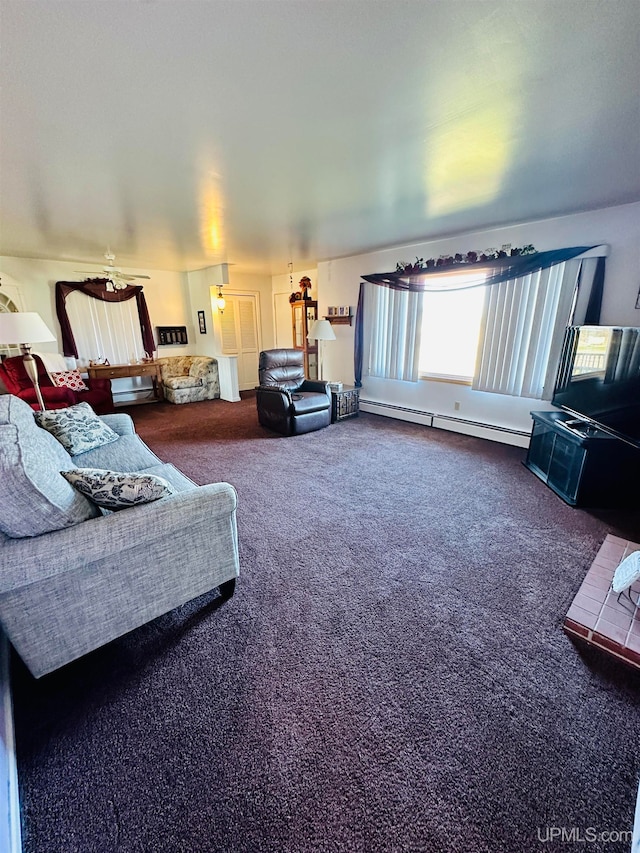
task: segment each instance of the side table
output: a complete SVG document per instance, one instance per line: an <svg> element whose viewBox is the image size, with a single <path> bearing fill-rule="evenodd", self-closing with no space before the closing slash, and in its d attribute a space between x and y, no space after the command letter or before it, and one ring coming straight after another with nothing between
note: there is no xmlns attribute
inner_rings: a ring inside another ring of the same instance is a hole
<svg viewBox="0 0 640 853"><path fill-rule="evenodd" d="M161 378L160 366L156 361L150 362L132 364L110 365L100 365L90 366L87 370L89 378L102 378L115 379L147 376L151 378L154 396L154 400L159 401L164 399L163 388Z"/></svg>
<svg viewBox="0 0 640 853"><path fill-rule="evenodd" d="M354 417L359 415L359 388L345 385L341 391L331 390L332 409L331 422L334 423L349 417Z"/></svg>

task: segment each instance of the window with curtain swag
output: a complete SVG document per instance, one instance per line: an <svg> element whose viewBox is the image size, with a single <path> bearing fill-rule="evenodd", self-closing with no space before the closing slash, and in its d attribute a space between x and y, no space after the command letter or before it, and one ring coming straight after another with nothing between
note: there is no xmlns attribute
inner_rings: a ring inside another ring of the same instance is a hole
<svg viewBox="0 0 640 853"><path fill-rule="evenodd" d="M598 323L600 314L606 247L571 247L570 248L501 259L480 264L363 276L356 315L354 362L356 386L361 388L364 357L370 375L417 382L422 300L378 299L374 294L379 290L419 294L431 289L457 289L455 274L478 270L478 283L464 283L463 288L485 285L487 289L474 389L536 398L551 397L564 328L569 323ZM402 342L400 355L393 351L403 330L407 336ZM396 330L392 329L403 309L406 313ZM429 279L437 275L437 286L430 286ZM586 254L597 255L588 259L577 257ZM382 313L374 313L382 306Z"/></svg>
<svg viewBox="0 0 640 853"><path fill-rule="evenodd" d="M83 367L87 366L90 360L108 359L111 364L122 364L140 360L145 354L136 303L132 300L116 303L109 303L89 298L77 291L68 295L66 306L78 353L78 364Z"/></svg>
<svg viewBox="0 0 640 853"><path fill-rule="evenodd" d="M133 359L138 359L146 353L152 356L156 347L142 286L130 285L123 290L106 291L105 280L93 280L84 282L56 282L56 310L62 333L63 352L65 356L75 357L83 362L91 359L106 358L112 363L127 363Z"/></svg>

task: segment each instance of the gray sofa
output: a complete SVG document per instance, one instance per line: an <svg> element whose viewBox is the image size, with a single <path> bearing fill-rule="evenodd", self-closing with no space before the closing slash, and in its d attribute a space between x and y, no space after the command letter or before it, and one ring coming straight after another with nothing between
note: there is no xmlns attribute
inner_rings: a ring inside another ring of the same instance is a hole
<svg viewBox="0 0 640 853"><path fill-rule="evenodd" d="M0 396L0 624L33 675L39 677L218 586L224 599L231 596L239 572L235 490L227 482L198 486L171 465L162 463L136 434L131 418L122 412L101 417L119 436L117 440L72 458L54 437L35 423L33 409L14 395ZM157 474L169 481L177 493L154 502L135 506L106 515L69 485L59 472L80 467Z"/></svg>

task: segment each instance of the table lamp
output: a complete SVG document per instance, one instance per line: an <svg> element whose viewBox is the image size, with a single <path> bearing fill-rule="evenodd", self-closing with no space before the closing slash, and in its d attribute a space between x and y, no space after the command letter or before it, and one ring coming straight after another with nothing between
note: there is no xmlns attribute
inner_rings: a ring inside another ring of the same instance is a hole
<svg viewBox="0 0 640 853"><path fill-rule="evenodd" d="M0 344L19 344L23 355L23 363L28 376L33 383L40 409L44 412L45 406L39 386L37 364L30 352L32 342L50 342L56 339L37 312L8 312L0 314Z"/></svg>
<svg viewBox="0 0 640 853"><path fill-rule="evenodd" d="M324 341L336 339L331 323L325 319L315 320L308 333L307 338L310 342L316 340L320 342L319 347L318 359L319 363L319 379L323 381L323 351Z"/></svg>

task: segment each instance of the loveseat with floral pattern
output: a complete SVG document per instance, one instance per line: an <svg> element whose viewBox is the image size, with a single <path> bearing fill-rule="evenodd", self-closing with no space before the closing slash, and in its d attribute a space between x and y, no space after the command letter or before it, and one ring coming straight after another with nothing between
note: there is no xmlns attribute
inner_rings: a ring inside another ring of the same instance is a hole
<svg viewBox="0 0 640 853"><path fill-rule="evenodd" d="M177 404L220 398L220 389L218 363L216 359L208 356L174 356L157 359L160 367L165 400Z"/></svg>

